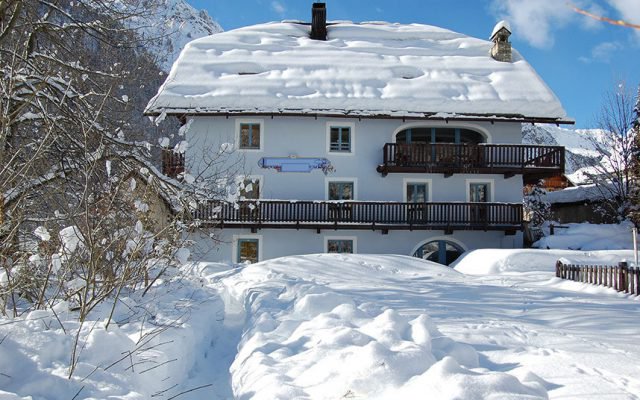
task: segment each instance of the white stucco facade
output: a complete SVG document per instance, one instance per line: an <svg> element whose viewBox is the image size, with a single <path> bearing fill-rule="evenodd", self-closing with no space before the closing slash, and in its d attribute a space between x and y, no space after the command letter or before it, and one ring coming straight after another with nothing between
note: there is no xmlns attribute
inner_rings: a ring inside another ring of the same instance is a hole
<svg viewBox="0 0 640 400"><path fill-rule="evenodd" d="M337 119L308 116L236 116L191 116L186 138L189 144L187 152L187 171L193 175L206 174L208 155L217 153L230 142L235 150L225 156L228 165L241 166L238 173L260 179L260 199L299 200L328 200L328 182L335 181L353 182L355 201L369 201L406 202L406 183L419 182L428 184L428 202L468 202L470 183L488 183L490 187L489 202L508 203L521 203L523 180L520 174L506 178L503 174L476 174L456 173L448 177L440 173L391 173L384 177L375 168L383 162L383 144L394 142L396 133L408 128L442 127L471 129L482 134L486 143L505 144L519 144L521 140L521 124L516 122L448 122L416 121L397 119ZM420 244L430 240L445 240L455 243L464 250L489 247L510 248L523 246L521 232L507 235L502 231L475 231L455 230L451 235L439 230L391 230L387 232L369 230L323 229L263 229L253 230L229 227L215 231L216 241L208 239L212 232L207 230L195 232L193 237L197 244L194 254L198 259L213 261L238 261L237 239L259 239L260 260L295 254L321 253L326 251L327 238L348 238L353 240L354 250L359 253L401 254L411 255ZM257 162L264 157L294 157L327 158L335 169L326 175L316 168L310 172L279 172L274 169L261 168ZM349 127L351 134L351 152L330 152L328 131L332 127ZM239 150L239 126L244 123L257 124L260 128L260 145L258 149Z"/></svg>

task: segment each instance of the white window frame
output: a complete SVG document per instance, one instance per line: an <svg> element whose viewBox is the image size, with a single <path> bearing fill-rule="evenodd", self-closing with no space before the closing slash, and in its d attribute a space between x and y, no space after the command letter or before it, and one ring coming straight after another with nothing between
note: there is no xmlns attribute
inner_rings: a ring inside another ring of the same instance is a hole
<svg viewBox="0 0 640 400"><path fill-rule="evenodd" d="M236 144L235 149L239 151L248 152L260 152L264 151L264 119L235 119L235 142ZM239 146L241 145L240 136L241 133L240 128L241 124L255 124L260 126L260 147L257 149L244 149Z"/></svg>
<svg viewBox="0 0 640 400"><path fill-rule="evenodd" d="M355 143L356 145L355 136L355 122L337 121L326 121L326 150L327 154L335 155L339 155L352 156L355 154ZM331 151L331 127L346 127L350 129L350 152L340 151Z"/></svg>
<svg viewBox="0 0 640 400"><path fill-rule="evenodd" d="M258 262L263 261L263 248L264 246L263 235L255 234L239 234L237 235L233 235L232 248L232 262L236 264L240 262L238 258L238 247L239 241L244 239L253 240L258 239Z"/></svg>
<svg viewBox="0 0 640 400"><path fill-rule="evenodd" d="M240 196L239 190L240 190L239 184L243 181L248 179L251 180L258 180L259 182L259 196L257 200L263 199L264 187L264 175L241 175L237 177L238 193L238 200ZM244 199L247 200L252 200L250 199Z"/></svg>
<svg viewBox="0 0 640 400"><path fill-rule="evenodd" d="M325 200L330 201L334 201L329 199L329 182L353 182L353 200L358 200L358 187L357 178L353 177L332 177L330 178L325 178Z"/></svg>
<svg viewBox="0 0 640 400"><path fill-rule="evenodd" d="M496 202L495 195L495 179L484 179L478 178L476 179L466 179L465 184L465 190L466 202L470 202L470 185L473 183L484 183L489 184L490 189L489 193L490 197L488 202Z"/></svg>
<svg viewBox="0 0 640 400"><path fill-rule="evenodd" d="M324 239L324 253L329 253L328 250L328 244L329 240L351 240L353 244L353 253L350 254L357 254L358 254L357 245L357 237L355 236L325 236ZM350 253L330 253L333 254L348 254Z"/></svg>
<svg viewBox="0 0 640 400"><path fill-rule="evenodd" d="M423 183L427 185L428 195L427 202L432 202L432 196L433 190L432 179L424 179L420 178L416 179L412 178L403 178L403 184L402 188L403 192L402 194L403 198L403 202L408 203L407 194L407 185L410 183Z"/></svg>

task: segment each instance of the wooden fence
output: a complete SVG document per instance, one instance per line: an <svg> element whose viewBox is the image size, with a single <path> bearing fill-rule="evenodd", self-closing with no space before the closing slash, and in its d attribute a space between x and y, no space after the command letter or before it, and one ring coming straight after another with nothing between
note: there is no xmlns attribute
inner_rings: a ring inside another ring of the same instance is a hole
<svg viewBox="0 0 640 400"><path fill-rule="evenodd" d="M603 265L587 265L565 264L559 260L556 264L556 276L563 279L609 287L618 291L636 295L640 295L640 268L628 267L627 262L620 262L617 266Z"/></svg>

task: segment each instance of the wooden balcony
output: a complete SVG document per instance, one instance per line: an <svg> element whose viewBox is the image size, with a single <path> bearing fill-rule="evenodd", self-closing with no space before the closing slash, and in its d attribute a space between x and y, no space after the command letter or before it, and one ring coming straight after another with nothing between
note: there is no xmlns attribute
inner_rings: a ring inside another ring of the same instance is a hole
<svg viewBox="0 0 640 400"><path fill-rule="evenodd" d="M225 228L230 227L258 229L326 229L381 230L384 234L389 230L443 230L450 233L456 230L500 230L512 234L522 228L522 205L518 203L465 203L461 202L433 203L370 202L350 201L341 202L327 201L295 201L261 200L259 201L242 201L237 203L213 202L203 204L192 214L195 218L201 220L203 224L217 226Z"/></svg>
<svg viewBox="0 0 640 400"><path fill-rule="evenodd" d="M176 178L185 171L185 160L184 153L177 153L170 149L162 149L162 173L167 176L172 178Z"/></svg>
<svg viewBox="0 0 640 400"><path fill-rule="evenodd" d="M383 150L383 163L376 168L384 177L389 173L443 173L446 177L456 173L487 174L503 174L507 177L522 173L526 183L533 183L542 178L564 174L565 156L564 147L556 146L520 145L496 144L451 144L447 143L425 144L410 144L386 143Z"/></svg>

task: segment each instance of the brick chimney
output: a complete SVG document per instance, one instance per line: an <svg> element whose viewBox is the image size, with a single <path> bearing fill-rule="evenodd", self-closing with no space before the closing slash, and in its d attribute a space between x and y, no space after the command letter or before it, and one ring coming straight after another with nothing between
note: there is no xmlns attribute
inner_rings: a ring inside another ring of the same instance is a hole
<svg viewBox="0 0 640 400"><path fill-rule="evenodd" d="M510 26L505 20L498 22L494 28L490 39L493 43L491 51L491 55L495 60L503 62L512 62L512 52L511 43L508 41L511 34Z"/></svg>
<svg viewBox="0 0 640 400"><path fill-rule="evenodd" d="M325 3L313 3L312 10L312 24L310 38L316 40L326 40L327 36L326 17L326 7Z"/></svg>

